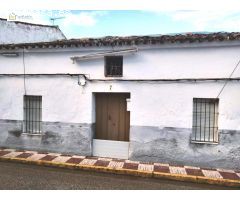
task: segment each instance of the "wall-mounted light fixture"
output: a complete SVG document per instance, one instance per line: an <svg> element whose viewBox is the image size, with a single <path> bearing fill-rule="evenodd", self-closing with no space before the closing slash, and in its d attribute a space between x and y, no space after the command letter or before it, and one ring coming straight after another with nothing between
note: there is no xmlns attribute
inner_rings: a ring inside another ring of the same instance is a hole
<svg viewBox="0 0 240 200"><path fill-rule="evenodd" d="M86 79L84 75L79 75L78 78L78 84L82 86L85 86L86 84Z"/></svg>
<svg viewBox="0 0 240 200"><path fill-rule="evenodd" d="M1 53L2 56L9 57L18 57L19 55L19 53L14 53L16 52L11 53L7 52L5 53Z"/></svg>

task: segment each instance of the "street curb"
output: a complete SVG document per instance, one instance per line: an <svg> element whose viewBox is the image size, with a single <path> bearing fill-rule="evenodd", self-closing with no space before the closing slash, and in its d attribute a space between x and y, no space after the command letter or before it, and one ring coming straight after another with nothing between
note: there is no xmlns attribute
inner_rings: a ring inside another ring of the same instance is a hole
<svg viewBox="0 0 240 200"><path fill-rule="evenodd" d="M129 175L143 177L154 178L158 178L170 180L184 181L198 183L202 183L209 184L226 186L233 187L239 187L240 189L240 181L238 180L222 179L210 178L199 176L195 176L179 174L175 174L156 172L150 172L138 170L128 169L118 169L100 166L82 165L78 164L64 163L40 160L36 161L26 159L22 158L8 158L0 157L0 161L7 161L14 162L44 166L54 167L61 168L72 169L85 170L97 172L111 173L116 174Z"/></svg>

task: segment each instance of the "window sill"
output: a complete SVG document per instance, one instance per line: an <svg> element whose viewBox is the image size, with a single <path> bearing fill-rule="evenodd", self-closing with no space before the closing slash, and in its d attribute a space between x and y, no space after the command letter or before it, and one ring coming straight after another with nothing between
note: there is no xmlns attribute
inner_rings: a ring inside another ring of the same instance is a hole
<svg viewBox="0 0 240 200"><path fill-rule="evenodd" d="M191 143L196 144L204 144L217 145L219 144L219 142L215 142L201 141L196 141L192 140Z"/></svg>
<svg viewBox="0 0 240 200"><path fill-rule="evenodd" d="M115 78L122 78L124 76L122 75L105 75L105 78L110 78L108 79Z"/></svg>
<svg viewBox="0 0 240 200"><path fill-rule="evenodd" d="M26 132L22 133L22 135L27 136L43 136L43 133L24 133Z"/></svg>

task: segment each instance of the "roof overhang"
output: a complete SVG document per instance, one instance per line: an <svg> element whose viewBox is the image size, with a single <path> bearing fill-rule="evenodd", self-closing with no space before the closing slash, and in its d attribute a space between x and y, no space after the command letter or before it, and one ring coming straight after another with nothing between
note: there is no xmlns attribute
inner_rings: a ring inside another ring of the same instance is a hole
<svg viewBox="0 0 240 200"><path fill-rule="evenodd" d="M194 33L169 35L145 36L129 36L123 37L111 36L99 38L93 38L71 39L67 39L59 40L48 42L28 43L16 44L0 44L0 50L14 50L23 49L27 50L38 49L53 49L84 48L84 49L89 48L97 48L97 49L105 47L115 47L119 48L137 46L145 46L160 47L165 46L174 47L178 46L180 47L184 45L191 46L201 46L202 43L204 46L209 45L216 43L220 44L236 42L239 43L240 41L240 32L230 32L232 33L224 32L219 32L217 33L207 33L202 34L198 33Z"/></svg>
<svg viewBox="0 0 240 200"><path fill-rule="evenodd" d="M136 47L132 48L128 48L119 50L115 50L103 52L91 54L84 55L80 56L76 56L70 57L71 60L76 61L86 60L95 59L101 58L105 56L114 56L127 54L134 53L138 51L138 48Z"/></svg>

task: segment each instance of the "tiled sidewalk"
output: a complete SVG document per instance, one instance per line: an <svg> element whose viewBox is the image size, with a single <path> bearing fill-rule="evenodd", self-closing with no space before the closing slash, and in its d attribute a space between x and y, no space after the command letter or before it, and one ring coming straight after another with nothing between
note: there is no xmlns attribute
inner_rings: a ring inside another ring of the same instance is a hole
<svg viewBox="0 0 240 200"><path fill-rule="evenodd" d="M33 151L29 151L10 149L0 149L0 160L9 160L23 162L28 162L32 164L40 164L52 166L56 166L70 168L91 169L97 171L102 171L107 172L127 174L152 177L157 177L177 180L198 182L214 184L219 184L232 186L236 186L240 187L240 171L229 170L219 169L208 169L190 166L173 166L168 164L158 163L146 163L135 161L119 159L110 158L92 157L81 156L75 155L67 155L56 153L46 153Z"/></svg>

